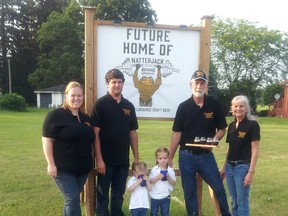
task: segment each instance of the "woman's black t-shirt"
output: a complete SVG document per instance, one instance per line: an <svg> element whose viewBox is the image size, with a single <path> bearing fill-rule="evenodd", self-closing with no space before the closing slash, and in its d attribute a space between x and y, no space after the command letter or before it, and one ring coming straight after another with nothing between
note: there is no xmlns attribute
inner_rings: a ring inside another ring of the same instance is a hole
<svg viewBox="0 0 288 216"><path fill-rule="evenodd" d="M229 125L228 130L226 141L229 145L229 152L227 158L227 159L231 161L244 160L250 160L251 158L251 142L258 140L260 141L260 127L258 123L258 122L252 120L248 120L246 116L239 124L237 129L236 126L236 121L234 121Z"/></svg>
<svg viewBox="0 0 288 216"><path fill-rule="evenodd" d="M87 173L91 170L93 165L92 152L92 145L95 139L95 135L93 129L91 126L89 116L80 112L79 115L80 123L77 117L72 114L70 110L62 108L58 108L48 113L43 123L42 136L54 139L53 152L54 160L58 171L66 171L71 172L77 174Z"/></svg>

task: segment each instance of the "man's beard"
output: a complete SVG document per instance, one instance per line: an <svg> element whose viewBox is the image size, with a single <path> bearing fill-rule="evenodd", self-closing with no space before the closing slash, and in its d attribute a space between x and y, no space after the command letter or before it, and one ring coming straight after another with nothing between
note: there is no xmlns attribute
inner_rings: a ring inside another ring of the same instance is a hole
<svg viewBox="0 0 288 216"><path fill-rule="evenodd" d="M203 91L194 91L193 89L193 94L196 98L200 98L204 96L205 92Z"/></svg>

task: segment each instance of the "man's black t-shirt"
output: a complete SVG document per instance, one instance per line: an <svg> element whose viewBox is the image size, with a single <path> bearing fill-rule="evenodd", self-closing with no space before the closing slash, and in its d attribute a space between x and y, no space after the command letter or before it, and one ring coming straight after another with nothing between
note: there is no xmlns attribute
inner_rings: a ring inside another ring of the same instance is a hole
<svg viewBox="0 0 288 216"><path fill-rule="evenodd" d="M220 103L216 100L210 97L205 95L204 100L203 106L200 108L195 102L192 97L181 103L178 108L176 114L173 126L173 131L177 132L181 132L180 146L185 147L185 143L193 143L196 136L197 137L213 137L216 133L216 129L225 129L227 126L226 120ZM194 149L198 149L200 148L194 147L190 147Z"/></svg>
<svg viewBox="0 0 288 216"><path fill-rule="evenodd" d="M100 128L100 132L99 136L101 145L101 151L103 159L105 163L110 165L129 166L130 137L130 131L138 129L138 124L135 111L133 104L123 97L119 103L108 93L106 95L98 99L94 105L92 109L91 118L92 126Z"/></svg>
<svg viewBox="0 0 288 216"><path fill-rule="evenodd" d="M70 110L62 108L58 108L48 113L44 121L42 132L42 137L54 138L53 153L56 167L58 171L67 171L72 172L76 174L88 173L92 169L93 165L92 152L92 145L95 138L95 134L93 128L91 126L89 116L81 113L79 113L80 123L77 117L72 114Z"/></svg>

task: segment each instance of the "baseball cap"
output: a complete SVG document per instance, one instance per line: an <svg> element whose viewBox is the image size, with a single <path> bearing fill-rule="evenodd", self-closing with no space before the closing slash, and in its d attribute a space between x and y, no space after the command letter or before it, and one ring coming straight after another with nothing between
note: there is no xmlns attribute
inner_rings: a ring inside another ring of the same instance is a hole
<svg viewBox="0 0 288 216"><path fill-rule="evenodd" d="M207 82L207 78L206 73L202 70L198 70L193 73L195 74L193 74L191 79L194 80L201 79Z"/></svg>

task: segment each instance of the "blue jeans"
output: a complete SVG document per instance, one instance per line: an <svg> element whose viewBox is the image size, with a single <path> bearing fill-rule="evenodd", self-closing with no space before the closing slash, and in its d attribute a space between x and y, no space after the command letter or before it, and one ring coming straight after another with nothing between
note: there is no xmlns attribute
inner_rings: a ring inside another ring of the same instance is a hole
<svg viewBox="0 0 288 216"><path fill-rule="evenodd" d="M151 198L151 207L150 216L158 216L159 209L161 208L161 216L169 216L170 200L170 196L167 197L163 199L155 199Z"/></svg>
<svg viewBox="0 0 288 216"><path fill-rule="evenodd" d="M249 199L250 185L246 187L244 187L244 179L248 172L250 165L251 164L243 164L235 166L231 166L231 165L227 163L226 166L226 180L230 196L232 209L232 215L235 216L249 216Z"/></svg>
<svg viewBox="0 0 288 216"><path fill-rule="evenodd" d="M64 201L63 216L81 216L80 199L80 194L86 181L88 174L89 173L85 174L77 175L73 173L69 172L58 171L57 176L53 178L55 182L64 197Z"/></svg>
<svg viewBox="0 0 288 216"><path fill-rule="evenodd" d="M146 208L138 208L136 209L131 209L131 215L134 216L146 216L148 209Z"/></svg>
<svg viewBox="0 0 288 216"><path fill-rule="evenodd" d="M122 211L123 197L125 192L126 186L126 181L128 176L129 166L116 166L106 165L106 171L105 175L98 174L97 181L97 190L96 188L97 197L96 210L97 216L109 216L110 214L108 209L109 201L109 197L110 185L111 187L111 199L110 206L111 216L124 216L124 213Z"/></svg>
<svg viewBox="0 0 288 216"><path fill-rule="evenodd" d="M204 154L196 155L198 154L193 154L185 150L179 150L179 169L180 169L182 185L184 192L185 203L188 216L198 216L199 214L198 210L197 191L197 186L196 173L198 172L206 183L212 188L219 203L220 209L223 216L230 216L229 208L225 191L223 184L214 156L212 152Z"/></svg>

